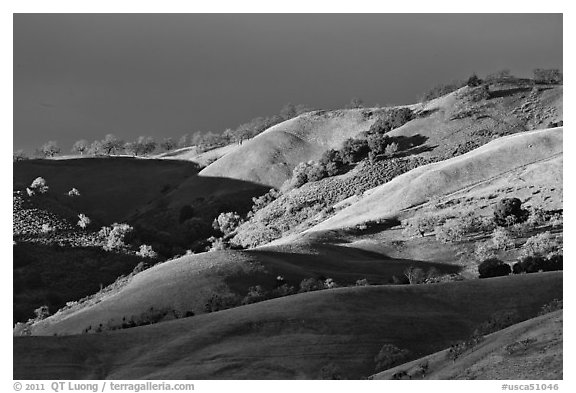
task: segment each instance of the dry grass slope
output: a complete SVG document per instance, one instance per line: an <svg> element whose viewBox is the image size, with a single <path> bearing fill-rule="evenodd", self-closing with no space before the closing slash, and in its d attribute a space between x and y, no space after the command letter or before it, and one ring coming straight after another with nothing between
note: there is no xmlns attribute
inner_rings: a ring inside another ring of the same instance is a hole
<svg viewBox="0 0 576 393"><path fill-rule="evenodd" d="M561 310L522 322L488 336L476 347L463 355L454 362L448 358L447 349L417 360L398 366L375 375L373 379L393 379L394 374L405 372L403 379L469 379L496 380L508 379L519 380L554 380L563 378L563 312ZM428 370L425 375L418 375L419 364L428 363Z"/></svg>
<svg viewBox="0 0 576 393"><path fill-rule="evenodd" d="M14 379L98 379L102 378L121 379L285 379L319 378L323 367L329 365L341 370L343 378L360 378L373 374L374 358L383 344L388 343L410 350L415 359L447 347L452 342L469 336L473 329L497 311L514 309L524 320L534 316L542 305L562 296L562 272L544 273L428 285L402 286L379 286L335 289L290 296L200 316L108 333L61 337L14 337Z"/></svg>
<svg viewBox="0 0 576 393"><path fill-rule="evenodd" d="M363 131L367 131L375 120L378 109L349 109L351 110L321 111L306 113L272 127L221 158L200 172L201 176L213 176L228 177L244 180L275 187L279 187L291 176L292 170L298 163L320 158L321 154L326 150L339 147L344 140L357 135Z"/></svg>
<svg viewBox="0 0 576 393"><path fill-rule="evenodd" d="M242 251L217 251L187 256L166 262L138 274L125 287L105 295L95 304L63 314L58 314L36 324L32 329L34 335L79 334L90 325L95 328L101 324L120 324L124 316L128 320L145 312L151 307L157 310L168 308L182 314L192 310L196 315L204 313L204 306L214 292L223 293L234 292L243 297L250 286L261 285L268 290L274 289L277 275L283 276L286 282L297 288L302 279L322 276L331 278L341 285L353 285L356 280L367 278L371 283L388 283L394 275L401 276L407 267L416 266L427 270L434 266L440 273L457 273L460 267L451 265L389 258L382 254L334 245L310 245L300 245L300 249L280 247L267 247L256 250Z"/></svg>
<svg viewBox="0 0 576 393"><path fill-rule="evenodd" d="M310 229L309 231L331 230L352 227L361 223L396 216L403 210L424 204L434 198L477 187L503 177L515 171L522 171L531 165L542 163L547 166L550 162L560 169L560 185L563 144L563 128L556 128L522 133L500 138L461 156L417 168L396 178L389 182L366 192L363 197L331 218ZM545 179L549 176L533 167L531 173ZM531 183L542 179L522 179L523 183ZM558 178L554 175L553 182L558 183ZM557 176L558 170L552 171Z"/></svg>

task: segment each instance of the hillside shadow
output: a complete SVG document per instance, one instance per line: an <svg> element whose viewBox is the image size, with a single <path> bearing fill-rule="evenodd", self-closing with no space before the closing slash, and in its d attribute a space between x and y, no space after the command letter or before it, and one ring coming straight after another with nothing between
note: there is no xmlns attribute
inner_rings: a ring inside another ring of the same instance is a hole
<svg viewBox="0 0 576 393"><path fill-rule="evenodd" d="M395 276L400 278L409 267L419 268L426 272L432 269L441 274L455 274L463 270L461 266L442 263L411 259L393 258L383 253L347 246L343 246L332 244L310 244L309 252L303 253L271 248L247 250L242 253L250 256L263 265L267 270L283 276L287 283L297 288L303 278L315 278L323 280L331 278L341 285L353 285L357 280L366 279L372 284L393 284ZM230 281L228 285L234 285Z"/></svg>
<svg viewBox="0 0 576 393"><path fill-rule="evenodd" d="M395 157L406 157L412 155L430 151L434 150L438 146L432 146L424 144L429 138L425 136L418 134L410 136L398 136L392 137L393 141L398 144L398 153L395 154Z"/></svg>
<svg viewBox="0 0 576 393"><path fill-rule="evenodd" d="M106 251L99 247L91 246L81 246L69 247L56 244L44 244L20 239L13 248L13 289L14 293L13 310L13 322L23 321L34 317L34 310L43 305L47 305L50 311L54 312L64 306L67 301L77 300L95 293L103 287L115 282L119 276L130 274L141 262L152 264L158 261L153 259L147 260L127 253Z"/></svg>
<svg viewBox="0 0 576 393"><path fill-rule="evenodd" d="M506 97L522 93L528 92L532 90L532 87L514 87L516 88L502 89L491 91L489 93L489 99Z"/></svg>
<svg viewBox="0 0 576 393"><path fill-rule="evenodd" d="M399 151L405 150L420 146L424 144L429 138L425 136L418 134L410 136L405 136L401 135L392 137L393 141L398 144Z"/></svg>
<svg viewBox="0 0 576 393"><path fill-rule="evenodd" d="M216 234L211 224L219 214L225 212L236 212L242 215L251 210L253 197L261 196L270 190L271 186L232 178L199 176L199 165L187 161L152 159L141 159L129 157L92 157L88 158L61 160L30 160L14 163L14 187L21 191L39 176L45 179L49 188L47 193L30 199L37 207L66 220L75 228L80 213L85 214L91 221L89 229L93 230L116 222L150 230L141 231L144 242L166 257L184 253L188 248L203 252L206 244L196 243ZM68 193L73 186L81 195L71 198ZM182 214L183 209L187 211L184 221Z"/></svg>
<svg viewBox="0 0 576 393"><path fill-rule="evenodd" d="M441 109L438 107L437 107L430 109L421 111L416 114L416 118L425 118L439 111Z"/></svg>

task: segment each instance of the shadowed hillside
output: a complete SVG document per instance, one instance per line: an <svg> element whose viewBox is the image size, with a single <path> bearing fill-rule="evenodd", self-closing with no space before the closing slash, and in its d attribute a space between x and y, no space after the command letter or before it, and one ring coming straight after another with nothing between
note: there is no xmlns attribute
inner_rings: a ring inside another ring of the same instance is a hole
<svg viewBox="0 0 576 393"><path fill-rule="evenodd" d="M343 378L361 378L373 374L374 358L384 343L389 343L410 351L412 357L417 358L445 348L452 342L468 337L477 326L498 311L515 311L522 320L535 316L542 305L562 296L562 273L547 273L429 285L403 286L380 286L326 290L277 299L205 315L116 332L63 337L14 337L14 379L104 379L205 379L332 378L336 372Z"/></svg>
<svg viewBox="0 0 576 393"><path fill-rule="evenodd" d="M233 207L240 212L248 210L252 203L251 198L264 192L267 188L238 180L197 176L198 166L191 162L127 158L84 158L68 160L27 160L14 163L13 235L15 241L13 278L15 291L13 310L13 321L24 321L33 316L33 310L46 304L52 313L69 302L83 298L114 282L117 277L128 274L141 262L152 264L166 258L185 254L188 248L203 252L209 243L207 239L216 233L211 223L219 213ZM115 222L127 223L136 229L131 235L133 251L103 251L103 240L97 235L101 227ZM48 186L47 193L28 196L25 190L37 177L44 177ZM149 245L160 257L151 259L134 255L141 244ZM85 229L78 226L79 214L85 214L91 221ZM74 187L80 195L71 196L67 193Z"/></svg>
<svg viewBox="0 0 576 393"><path fill-rule="evenodd" d="M47 181L51 193L63 204L88 215L107 224L115 221L122 222L162 194L163 188L167 185L175 187L198 172L198 165L189 162L157 160L146 160L130 158L111 158L87 158L67 160L27 160L14 163L13 189L21 189L29 185L37 177L42 177ZM80 191L81 197L68 199L67 192L74 187Z"/></svg>
<svg viewBox="0 0 576 393"><path fill-rule="evenodd" d="M448 350L441 351L417 360L387 370L374 376L373 379L460 379L503 380L507 379L524 380L548 380L563 379L563 311L560 310L522 322L486 337L486 339L454 361L449 358ZM422 369L423 364L427 365L424 373Z"/></svg>
<svg viewBox="0 0 576 393"><path fill-rule="evenodd" d="M214 294L225 296L231 293L243 298L251 285L260 285L266 290L274 290L277 276L282 276L286 283L298 289L300 282L307 278L331 278L340 285L353 285L358 280L367 279L374 284L385 284L391 282L394 275L399 276L410 266L420 267L427 270L433 267L440 273L457 273L461 267L440 263L432 263L392 258L382 254L334 245L302 245L298 248L285 249L272 247L245 251L219 251L187 256L160 264L137 275L124 287L106 294L91 302L50 317L34 325L31 332L36 335L78 334L90 326L118 326L124 321L143 314L152 307L157 310L169 310L180 316L190 311L196 314L205 313L205 305Z"/></svg>
<svg viewBox="0 0 576 393"><path fill-rule="evenodd" d="M177 250L171 250L176 245L182 254L187 248L192 248L195 241L204 240L213 234L211 223L220 212L232 209L242 212L249 210L252 197L266 192L267 188L260 185L233 179L198 176L198 164L177 160L110 158L88 158L69 160L27 160L14 163L14 190L23 190L37 177L44 177L50 190L42 199L43 204L49 203L49 208L65 215L76 222L78 213L86 214L93 222L93 227L119 222L141 227L145 237L153 237L147 242L157 242L165 249L166 256L172 256ZM74 188L79 189L80 196L70 197L67 192ZM182 216L182 210L186 205L188 210L186 216ZM171 240L166 233L174 235Z"/></svg>

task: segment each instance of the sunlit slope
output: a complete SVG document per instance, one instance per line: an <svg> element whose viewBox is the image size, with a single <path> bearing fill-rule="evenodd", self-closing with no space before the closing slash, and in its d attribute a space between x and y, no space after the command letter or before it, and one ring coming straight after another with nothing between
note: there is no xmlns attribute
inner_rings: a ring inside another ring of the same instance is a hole
<svg viewBox="0 0 576 393"><path fill-rule="evenodd" d="M110 333L60 337L19 337L14 339L14 379L76 379L85 378L138 379L213 379L320 378L323 366L338 369L343 378L361 378L374 374L374 357L385 343L410 350L415 359L448 347L451 342L468 337L477 325L498 311L513 310L526 319L536 314L542 305L562 296L562 272L552 272L427 285L379 286L333 289L290 296L205 315Z"/></svg>
<svg viewBox="0 0 576 393"><path fill-rule="evenodd" d="M437 99L408 106L415 112L417 118L390 132L391 136L417 138L423 142L419 152L412 152L423 156L448 157L461 154L485 143L496 137L545 127L552 122L563 120L562 86L546 87L534 90L532 86L508 85L504 82L491 84L489 97L478 102L470 100L469 93L473 90L465 87ZM270 186L278 187L290 177L293 167L299 163L319 158L324 150L340 147L343 141L369 129L380 113L388 108L364 108L358 109L310 112L276 125L241 146L225 147L227 153L202 171L201 175L228 177L250 181Z"/></svg>
<svg viewBox="0 0 576 393"><path fill-rule="evenodd" d="M513 174L516 179L519 173L531 174L531 178L520 180L524 183L536 182L556 184L561 188L562 176L563 128L554 128L521 133L500 138L461 156L417 168L398 177L387 183L366 192L364 196L329 219L310 229L312 231L346 228L365 222L398 215L402 210L428 202L432 198L482 186L493 181L504 179L508 175ZM544 172L537 167L542 164L548 169Z"/></svg>
<svg viewBox="0 0 576 393"><path fill-rule="evenodd" d="M461 356L455 362L448 357L448 350L444 350L411 362L398 366L375 375L373 379L394 379L394 375L398 376L402 373L402 379L449 379L516 380L547 380L563 378L563 312L561 310L522 322L488 336L478 345ZM426 373L422 375L420 365L426 363L428 367Z"/></svg>
<svg viewBox="0 0 576 393"><path fill-rule="evenodd" d="M253 182L270 186L278 187L291 176L292 170L298 163L320 158L325 150L339 147L344 140L357 135L363 131L367 131L374 122L380 109L352 109L348 110L320 111L306 113L272 127L227 154L200 172L201 176L210 176L229 177Z"/></svg>
<svg viewBox="0 0 576 393"><path fill-rule="evenodd" d="M240 147L236 142L228 145L206 151L199 151L197 147L195 146L183 148L157 155L153 158L179 160L192 161L202 166L206 166L218 159Z"/></svg>
<svg viewBox="0 0 576 393"><path fill-rule="evenodd" d="M535 96L531 91L532 87L491 86L491 98L477 102L470 102L466 97L472 89L465 87L439 98L412 106L417 113L427 112L429 116L421 116L390 132L389 135L399 137L411 137L417 134L426 140L425 145L431 149L420 154L423 156L435 156L448 157L461 154L488 142L493 138L531 130L549 128L548 124L563 120L563 86L543 88Z"/></svg>

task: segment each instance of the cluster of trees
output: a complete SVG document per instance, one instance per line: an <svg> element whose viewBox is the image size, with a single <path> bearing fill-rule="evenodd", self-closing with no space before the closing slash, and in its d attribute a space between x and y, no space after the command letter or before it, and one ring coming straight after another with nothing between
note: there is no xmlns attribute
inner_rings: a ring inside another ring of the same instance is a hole
<svg viewBox="0 0 576 393"><path fill-rule="evenodd" d="M458 80L447 83L439 84L431 88L420 96L419 100L423 102L431 100L445 95L455 91L465 86L474 87L479 86L485 83L494 83L496 82L518 80L511 72L508 68L488 74L484 80L480 79L476 74L472 74L467 80ZM563 73L558 69L542 69L538 68L533 71L533 76L532 83L539 84L563 84Z"/></svg>
<svg viewBox="0 0 576 393"><path fill-rule="evenodd" d="M414 118L414 114L412 110L408 108L395 108L385 112L384 115L379 116L377 120L373 123L368 132L368 135L379 134L384 134L390 131L403 125Z"/></svg>
<svg viewBox="0 0 576 393"><path fill-rule="evenodd" d="M141 243L141 242L134 228L128 224L124 223L115 223L108 227L102 227L98 233L103 243L102 247L105 251L116 252L126 251L132 249L137 248L135 255L144 258L149 258L153 259L158 258L158 253L153 250L152 246Z"/></svg>
<svg viewBox="0 0 576 393"><path fill-rule="evenodd" d="M460 241L470 235L492 232L492 249L505 249L512 245L511 240L511 235L516 234L521 235L540 226L546 225L557 226L562 225L562 217L558 213L552 214L534 208L530 210L523 208L518 198L503 198L495 205L492 217L486 216L478 216L473 212L457 216L450 216L442 214L422 214L402 221L404 232L407 236L419 236L423 237L427 234L433 233L438 241L446 243Z"/></svg>
<svg viewBox="0 0 576 393"><path fill-rule="evenodd" d="M483 235L491 232L490 239L485 242L478 243L474 253L479 264L478 269L480 278L503 276L512 273L526 273L544 271L562 270L562 241L548 231L540 233L528 238L524 243L519 251L520 259L515 265L511 266L498 258L498 251L517 248L516 239L538 228L550 227L554 228L563 224L561 214L550 212L546 212L538 208L524 209L521 202L518 198L503 198L494 207L493 217L486 217L476 216L473 212L459 217L450 218L445 215L424 214L403 221L404 233L410 236L424 236L432 232L438 241L447 242L463 241L466 236L475 235ZM424 272L412 270L405 275L411 281L423 280Z"/></svg>
<svg viewBox="0 0 576 393"><path fill-rule="evenodd" d="M151 137L140 136L136 140L126 142L112 134L108 134L101 140L97 140L90 143L86 140L80 140L74 143L71 152L83 155L109 155L128 154L136 156L142 156L150 154L157 151L158 147L168 150L174 148L171 138L167 138L159 144Z"/></svg>
<svg viewBox="0 0 576 393"><path fill-rule="evenodd" d="M448 94L453 92L465 86L467 82L463 81L456 80L448 83L437 84L429 89L419 97L420 102L425 102Z"/></svg>
<svg viewBox="0 0 576 393"><path fill-rule="evenodd" d="M538 69L540 68L534 70L534 79L535 83L540 84L562 84L563 80L563 73L558 69Z"/></svg>
<svg viewBox="0 0 576 393"><path fill-rule="evenodd" d="M563 270L563 254L553 254L547 257L540 255L527 256L522 258L511 266L505 262L497 258L489 258L478 265L479 278L488 278L508 275L512 273L517 274L543 272Z"/></svg>
<svg viewBox="0 0 576 393"><path fill-rule="evenodd" d="M379 156L391 157L401 149L406 147L401 144L403 138L385 135L390 131L403 125L414 118L413 112L408 108L394 108L386 112L379 117L367 132L361 134L360 138L350 138L345 140L340 150L332 149L325 151L319 161L312 161L300 163L294 168L292 177L289 181L288 188L298 188L304 184L340 174L352 165L368 157L372 162Z"/></svg>
<svg viewBox="0 0 576 393"><path fill-rule="evenodd" d="M333 279L321 277L315 278L305 278L300 282L299 287L295 287L286 282L282 276L277 276L274 288L268 291L261 285L257 285L249 287L245 296L243 296L227 291L214 292L206 303L204 308L206 312L213 312L259 302L270 299L292 295L299 293L338 288L339 286ZM365 285L361 279L355 285Z"/></svg>
<svg viewBox="0 0 576 393"><path fill-rule="evenodd" d="M135 156L144 156L154 153L158 153L186 147L196 146L200 150L204 151L236 142L240 143L259 134L268 128L279 123L309 111L313 109L302 105L294 105L288 102L277 114L267 117L257 117L239 126L235 129L228 129L221 133L216 133L211 131L205 132L198 131L192 134L185 134L176 141L169 137L157 142L153 137L139 136L135 141L125 141L112 134L107 134L104 139L91 142L84 139L76 141L71 149L72 153L83 155L110 155L127 154ZM61 149L56 141L49 141L36 150L35 156L49 158L61 154ZM13 153L13 161L28 159L23 150L18 150Z"/></svg>

